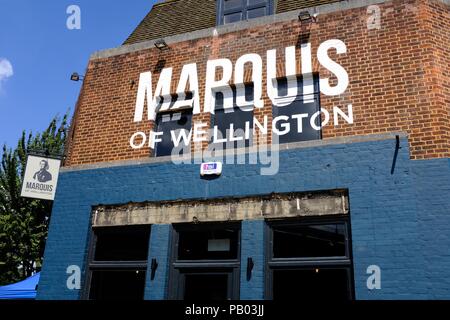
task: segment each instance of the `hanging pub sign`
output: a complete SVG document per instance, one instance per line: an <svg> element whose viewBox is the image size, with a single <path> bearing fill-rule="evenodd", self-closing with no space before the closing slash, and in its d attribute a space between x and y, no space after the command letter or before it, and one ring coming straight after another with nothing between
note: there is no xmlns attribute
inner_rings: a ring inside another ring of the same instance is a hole
<svg viewBox="0 0 450 320"><path fill-rule="evenodd" d="M50 200L54 200L58 177L61 160L57 159L34 155L28 155L21 193L22 197Z"/></svg>

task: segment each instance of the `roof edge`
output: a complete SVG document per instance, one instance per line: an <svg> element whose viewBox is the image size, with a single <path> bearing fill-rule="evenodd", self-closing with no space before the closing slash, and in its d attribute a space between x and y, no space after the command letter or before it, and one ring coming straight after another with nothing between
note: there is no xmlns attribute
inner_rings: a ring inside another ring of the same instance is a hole
<svg viewBox="0 0 450 320"><path fill-rule="evenodd" d="M223 25L167 37L163 38L168 45L180 42L198 39L225 34L242 30L263 25L293 20L297 20L299 11L308 11L312 14L325 14L364 7L375 4L379 4L391 1L389 0L345 0L343 1L300 9L276 14L239 22L227 25ZM90 56L90 60L102 59L147 49L154 48L155 41L160 38L133 44L124 45L114 48L97 51ZM437 0L446 3L450 3L450 0ZM161 6L165 2L157 4Z"/></svg>

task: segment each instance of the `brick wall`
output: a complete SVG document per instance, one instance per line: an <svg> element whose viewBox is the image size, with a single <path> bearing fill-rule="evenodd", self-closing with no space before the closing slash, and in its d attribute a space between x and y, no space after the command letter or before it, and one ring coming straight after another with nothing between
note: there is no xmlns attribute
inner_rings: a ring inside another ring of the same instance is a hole
<svg viewBox="0 0 450 320"><path fill-rule="evenodd" d="M413 129L419 133L423 130L429 131L428 135L423 135L417 134L412 137L412 142L416 147L416 152L417 158L427 157L435 152L442 153L449 155L450 145L450 33L450 12L449 7L440 2L432 1L428 1L420 7L419 15L422 20L421 33L424 40L423 68L425 73L425 82L427 98L430 104L425 104L422 108L429 108L430 112L429 127L419 127Z"/></svg>
<svg viewBox="0 0 450 320"><path fill-rule="evenodd" d="M310 38L312 44L313 68L322 77L331 76L331 83L335 82L334 76L317 62L316 53L319 44L326 40L336 38L345 41L348 53L339 55L331 52L330 57L343 66L349 74L350 83L345 93L339 96L332 97L321 95L321 107L331 112L336 105L346 111L346 105L352 103L354 112L354 124L343 123L338 126L324 126L323 138L354 135L361 135L401 130L410 133L411 159L450 157L450 84L449 67L450 15L448 6L437 0L394 0L379 4L381 11L381 29L368 30L366 26L368 16L366 7L337 11L319 16L318 23L313 25ZM174 93L182 66L196 61L198 67L201 104L203 108L206 61L216 58L229 58L234 63L239 56L248 53L259 53L264 61L267 49L278 49L278 76L283 76L284 48L299 43L300 26L298 20L268 24L220 35L170 44L170 50L163 51L153 48L103 58L93 59L89 62L72 127L72 134L66 166L108 161L144 158L149 156L150 148L134 150L129 145L130 136L137 131L149 132L153 124L145 121L138 123L133 122L138 80L141 72L152 71L154 87L162 67L173 67L172 89ZM263 76L263 96L265 107L256 111L255 116L260 120L266 113L271 119L271 104L265 91L265 76ZM193 121L210 121L209 113L194 116ZM297 58L297 73L301 73L300 62ZM250 72L246 72L246 79L250 79Z"/></svg>
<svg viewBox="0 0 450 320"><path fill-rule="evenodd" d="M414 161L411 172L414 180L418 182L414 187L415 197L421 200L417 202L418 232L419 230L418 238L423 249L423 258L422 278L428 288L431 286L426 279L436 279L447 272L448 266L450 262L450 251L444 248L450 245L450 225L446 223L450 210L450 203L449 199L450 195L450 159L433 159L429 160ZM433 290L429 290L432 294L429 298L436 299L445 296L450 296L450 283L445 286L440 286ZM441 245L445 243L445 247Z"/></svg>

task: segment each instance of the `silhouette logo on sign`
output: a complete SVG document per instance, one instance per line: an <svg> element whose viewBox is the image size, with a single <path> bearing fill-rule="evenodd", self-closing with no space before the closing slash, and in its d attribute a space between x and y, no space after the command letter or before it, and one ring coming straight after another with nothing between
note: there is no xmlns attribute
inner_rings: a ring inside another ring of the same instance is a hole
<svg viewBox="0 0 450 320"><path fill-rule="evenodd" d="M41 160L40 163L40 170L36 172L33 176L34 181L35 180L38 180L39 182L44 183L52 180L52 176L50 172L47 170L49 170L49 166L48 161L44 160Z"/></svg>

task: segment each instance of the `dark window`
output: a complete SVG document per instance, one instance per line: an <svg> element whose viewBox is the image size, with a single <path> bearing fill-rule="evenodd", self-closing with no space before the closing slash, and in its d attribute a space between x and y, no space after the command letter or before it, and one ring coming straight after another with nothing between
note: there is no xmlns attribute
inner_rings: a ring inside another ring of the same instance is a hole
<svg viewBox="0 0 450 320"><path fill-rule="evenodd" d="M229 281L231 277L228 272L221 273L219 272L209 272L204 273L184 273L184 300L197 301L223 301L228 299L228 289L230 285Z"/></svg>
<svg viewBox="0 0 450 320"><path fill-rule="evenodd" d="M220 301L239 298L240 239L240 223L205 223L194 225L181 224L173 226L171 273L170 279L169 294L169 299L197 300Z"/></svg>
<svg viewBox="0 0 450 320"><path fill-rule="evenodd" d="M125 299L136 300L140 300L144 299L145 278L147 266L148 247L150 232L150 226L126 226L122 227L105 227L93 229L91 240L91 246L89 254L89 269L85 294L84 298L99 300L121 300Z"/></svg>
<svg viewBox="0 0 450 320"><path fill-rule="evenodd" d="M264 16L273 14L273 0L218 0L217 3L217 25L236 22Z"/></svg>
<svg viewBox="0 0 450 320"><path fill-rule="evenodd" d="M146 270L97 270L92 272L91 287L89 299L96 300L142 300L144 295L145 280Z"/></svg>
<svg viewBox="0 0 450 320"><path fill-rule="evenodd" d="M247 10L247 17L248 19L255 18L263 16L267 15L266 14L266 9L265 7L261 7L259 8L251 9Z"/></svg>
<svg viewBox="0 0 450 320"><path fill-rule="evenodd" d="M211 123L212 128L217 125L217 130L220 135L219 139L226 139L228 143L215 143L211 141L213 145L221 148L224 150L232 145L233 148L242 147L247 147L251 144L251 140L253 133L253 106L239 108L236 104L236 91L235 87L232 87L233 93L233 108L225 109L223 106L223 93L216 93L216 104L215 111ZM245 93L246 101L253 101L253 84L245 84ZM235 138L243 138L239 141L230 141L231 135ZM230 131L231 124L233 127L233 132ZM246 137L245 131L247 131L248 138Z"/></svg>
<svg viewBox="0 0 450 320"><path fill-rule="evenodd" d="M167 156L171 155L174 147L174 143L172 139L171 131L174 131L176 137L180 136L180 131L183 130L185 131L185 136L188 137L191 129L192 113L192 109L190 109L173 112L168 112L158 113L156 118L155 129L156 132L161 132L164 134L156 137L157 138L163 141L155 143L154 156ZM179 145L180 149L185 146L183 138L180 138L180 143ZM189 148L190 140L186 150L190 150Z"/></svg>
<svg viewBox="0 0 450 320"><path fill-rule="evenodd" d="M282 132L284 124L289 123L290 129L288 133L281 135L277 135L275 132L272 134L278 136L279 143L285 143L321 139L321 130L317 130L311 126L310 120L312 115L320 111L319 79L317 75L313 75L313 86L314 94L303 95L303 78L300 76L297 77L297 97L291 104L284 106L272 106L273 119L280 116L286 116L276 123L275 128ZM280 78L278 81L278 92L279 96L285 96L287 93L287 86L288 82L286 78ZM321 124L321 117L319 114L315 119L314 124L319 128Z"/></svg>
<svg viewBox="0 0 450 320"><path fill-rule="evenodd" d="M274 258L314 257L346 256L346 241L345 224L340 223L335 224L311 225L282 225L273 227L273 254Z"/></svg>
<svg viewBox="0 0 450 320"><path fill-rule="evenodd" d="M336 219L290 220L268 222L267 268L269 280L266 285L266 294L268 299L293 300L299 301L304 300L332 299L337 300L347 300L353 298L352 283L352 267L349 234L349 225L347 217L340 217Z"/></svg>
<svg viewBox="0 0 450 320"><path fill-rule="evenodd" d="M335 269L331 268L306 268L302 269L292 270L279 269L273 271L273 300L294 300L298 301L307 300L313 300L317 301L330 300L337 301L348 300L350 291L349 286L349 280L350 274L346 268Z"/></svg>
<svg viewBox="0 0 450 320"><path fill-rule="evenodd" d="M232 13L225 15L223 19L224 19L224 24L232 23L237 22L242 20L242 12L235 12L237 13Z"/></svg>
<svg viewBox="0 0 450 320"><path fill-rule="evenodd" d="M238 253L239 230L231 228L229 229L216 229L208 230L202 229L198 230L192 229L183 231L179 233L178 254L178 259L181 260L217 259L237 259Z"/></svg>
<svg viewBox="0 0 450 320"><path fill-rule="evenodd" d="M95 229L96 239L96 243L94 261L143 261L147 259L148 249L148 242L150 229L147 227L107 227L103 228Z"/></svg>

